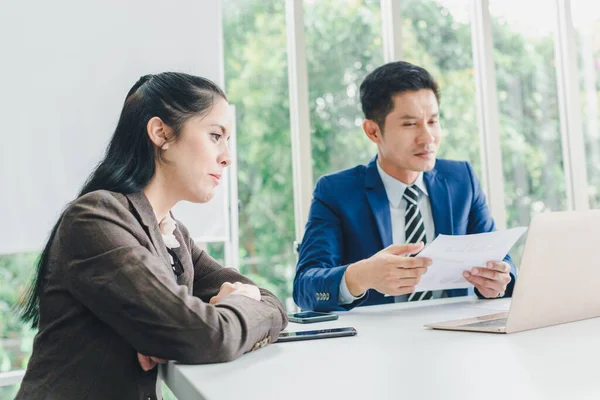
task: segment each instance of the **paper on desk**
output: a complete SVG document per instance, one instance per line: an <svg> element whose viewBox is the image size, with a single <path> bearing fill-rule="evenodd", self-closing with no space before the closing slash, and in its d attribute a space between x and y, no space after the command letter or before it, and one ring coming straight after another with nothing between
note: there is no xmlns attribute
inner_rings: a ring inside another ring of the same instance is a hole
<svg viewBox="0 0 600 400"><path fill-rule="evenodd" d="M473 286L463 278L462 272L477 266L483 267L489 261L498 261L503 259L512 247L528 228L519 227L506 230L470 235L440 235L420 252L416 257L427 257L432 259L432 263L415 288L415 292L427 290L436 290L465 288Z"/></svg>

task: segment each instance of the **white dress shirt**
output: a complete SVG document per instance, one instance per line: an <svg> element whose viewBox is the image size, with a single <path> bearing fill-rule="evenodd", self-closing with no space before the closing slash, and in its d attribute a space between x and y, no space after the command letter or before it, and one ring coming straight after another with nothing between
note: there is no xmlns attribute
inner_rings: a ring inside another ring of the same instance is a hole
<svg viewBox="0 0 600 400"><path fill-rule="evenodd" d="M392 244L399 244L405 243L405 212L407 205L407 201L403 198L404 192L409 185L398 180L389 175L382 169L377 160L377 168L385 189L389 201L392 233ZM430 243L434 238L435 229L429 196L423 181L423 173L420 173L413 184L418 188L420 193L418 201L418 206L422 216L426 232L427 243ZM354 297L346 286L345 273L340 282L339 295L340 304L349 304L363 296Z"/></svg>

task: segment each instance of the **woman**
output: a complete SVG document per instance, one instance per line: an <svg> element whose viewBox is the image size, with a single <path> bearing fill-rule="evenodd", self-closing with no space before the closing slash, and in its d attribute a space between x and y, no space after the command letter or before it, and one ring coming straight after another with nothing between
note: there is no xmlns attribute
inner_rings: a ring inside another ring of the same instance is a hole
<svg viewBox="0 0 600 400"><path fill-rule="evenodd" d="M275 340L287 323L285 311L276 297L233 270L224 268L195 245L185 227L171 216L170 209L181 200L202 203L210 200L225 168L231 163L227 140L230 134L231 118L224 93L209 80L180 73L164 73L142 77L128 93L119 121L104 158L85 184L78 198L69 205L55 226L39 261L37 277L22 308L23 319L40 328L34 342L33 353L16 399L157 399L157 363L170 359L186 363L211 363L228 361Z"/></svg>

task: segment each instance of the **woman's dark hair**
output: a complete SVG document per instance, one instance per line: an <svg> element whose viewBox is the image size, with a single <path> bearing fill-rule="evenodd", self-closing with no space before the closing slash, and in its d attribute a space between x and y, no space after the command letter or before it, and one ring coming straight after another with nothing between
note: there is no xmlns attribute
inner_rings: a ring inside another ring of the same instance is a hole
<svg viewBox="0 0 600 400"><path fill-rule="evenodd" d="M97 190L105 190L127 194L141 191L149 182L155 171L155 162L157 158L162 159L162 150L151 141L147 132L147 124L151 118L158 117L174 131L169 141L177 140L183 126L191 117L209 114L217 97L226 98L224 92L214 83L206 79L182 73L166 72L160 74L142 76L128 92L117 126L103 158L82 188L78 197ZM37 327L39 322L39 299L44 287L45 273L49 260L49 252L60 222L62 215L53 228L37 264L37 273L18 308L22 321L31 323L32 327Z"/></svg>
<svg viewBox="0 0 600 400"><path fill-rule="evenodd" d="M440 96L438 84L430 73L423 68L404 61L393 62L380 66L367 75L360 87L360 100L365 118L375 121L383 132L385 117L393 110L393 96L397 94L409 91L418 91L422 89L431 89L435 95L438 102L440 101Z"/></svg>

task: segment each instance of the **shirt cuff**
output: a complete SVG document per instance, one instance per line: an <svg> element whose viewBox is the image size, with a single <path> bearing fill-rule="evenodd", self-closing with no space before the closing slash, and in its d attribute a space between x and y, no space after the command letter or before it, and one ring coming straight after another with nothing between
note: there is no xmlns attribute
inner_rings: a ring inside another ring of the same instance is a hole
<svg viewBox="0 0 600 400"><path fill-rule="evenodd" d="M345 279L345 271L342 277L339 288L339 304L342 305L349 304L365 296L366 292L366 290L361 296L357 297L353 296L350 292L347 286Z"/></svg>

